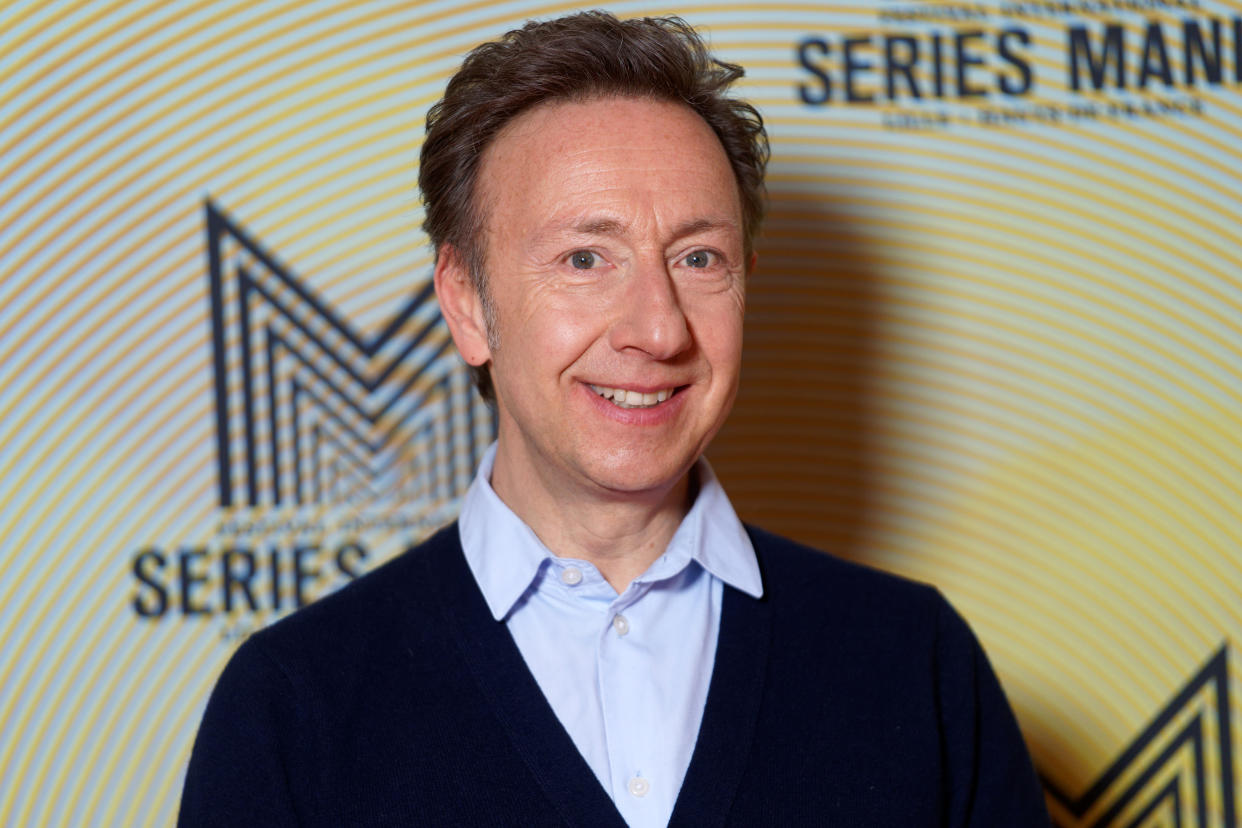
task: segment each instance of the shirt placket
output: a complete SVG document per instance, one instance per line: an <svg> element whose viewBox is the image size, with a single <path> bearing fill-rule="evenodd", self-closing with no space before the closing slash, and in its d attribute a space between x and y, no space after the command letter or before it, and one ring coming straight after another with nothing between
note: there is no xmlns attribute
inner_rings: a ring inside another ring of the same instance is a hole
<svg viewBox="0 0 1242 828"><path fill-rule="evenodd" d="M636 584L609 606L601 631L598 657L600 697L607 743L613 799L625 820L632 826L651 824L662 780L651 775L653 735L649 731L654 718L651 709L652 693L650 664L645 652L652 631L643 628L640 602L647 589L645 585Z"/></svg>

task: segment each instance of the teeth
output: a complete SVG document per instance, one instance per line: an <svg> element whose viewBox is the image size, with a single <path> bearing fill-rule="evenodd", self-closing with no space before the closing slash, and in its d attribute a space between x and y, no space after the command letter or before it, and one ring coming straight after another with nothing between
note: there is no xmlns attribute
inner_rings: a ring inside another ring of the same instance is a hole
<svg viewBox="0 0 1242 828"><path fill-rule="evenodd" d="M610 399L617 405L624 408L649 407L665 401L673 395L674 389L665 389L652 393L646 393L637 391L591 385L593 391L606 399Z"/></svg>

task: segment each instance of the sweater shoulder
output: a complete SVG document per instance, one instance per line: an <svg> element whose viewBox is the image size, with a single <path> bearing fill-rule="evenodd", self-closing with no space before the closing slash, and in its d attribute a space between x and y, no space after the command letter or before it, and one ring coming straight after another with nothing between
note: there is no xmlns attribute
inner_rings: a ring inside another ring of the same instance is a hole
<svg viewBox="0 0 1242 828"><path fill-rule="evenodd" d="M782 592L795 593L802 591L821 593L826 586L834 592L844 591L857 592L872 599L935 601L939 592L931 585L860 563L844 559L831 553L810 547L748 524L747 529L764 575L765 589L769 584Z"/></svg>
<svg viewBox="0 0 1242 828"><path fill-rule="evenodd" d="M444 562L461 549L455 524L450 524L428 538L333 592L294 612L251 636L253 644L279 663L349 659L352 652L360 656L370 649L390 643L403 631L427 627L430 616L438 611L432 573L445 571Z"/></svg>
<svg viewBox="0 0 1242 828"><path fill-rule="evenodd" d="M879 632L885 629L900 635L903 631L934 628L945 613L953 613L948 603L934 586L863 564L849 561L752 526L747 526L762 573L765 595L776 607L795 612L804 623L816 619L837 624L844 622L855 628Z"/></svg>

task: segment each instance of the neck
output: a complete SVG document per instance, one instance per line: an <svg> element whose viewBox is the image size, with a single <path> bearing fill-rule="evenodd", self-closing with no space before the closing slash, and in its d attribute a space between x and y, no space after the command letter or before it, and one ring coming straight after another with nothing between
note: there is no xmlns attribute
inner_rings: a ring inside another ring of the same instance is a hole
<svg viewBox="0 0 1242 828"><path fill-rule="evenodd" d="M577 558L591 563L619 594L664 552L689 508L693 495L689 471L669 486L638 492L617 492L587 487L569 490L562 486L554 489L547 478L539 472L540 464L516 463L498 450L490 484L502 501L531 528L548 549L559 557Z"/></svg>

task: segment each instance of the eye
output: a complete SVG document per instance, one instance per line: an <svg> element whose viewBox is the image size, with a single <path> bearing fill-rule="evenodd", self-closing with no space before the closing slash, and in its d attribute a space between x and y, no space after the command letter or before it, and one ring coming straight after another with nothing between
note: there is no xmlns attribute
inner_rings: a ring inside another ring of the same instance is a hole
<svg viewBox="0 0 1242 828"><path fill-rule="evenodd" d="M586 270L594 268L598 261L598 257L593 252L585 250L580 250L570 254L569 259L570 263L575 269Z"/></svg>
<svg viewBox="0 0 1242 828"><path fill-rule="evenodd" d="M706 268L715 263L715 254L707 250L697 250L684 257L683 261L688 267L695 268Z"/></svg>

